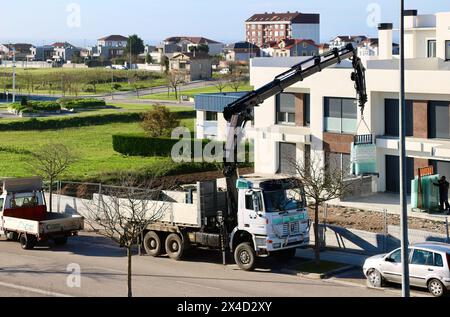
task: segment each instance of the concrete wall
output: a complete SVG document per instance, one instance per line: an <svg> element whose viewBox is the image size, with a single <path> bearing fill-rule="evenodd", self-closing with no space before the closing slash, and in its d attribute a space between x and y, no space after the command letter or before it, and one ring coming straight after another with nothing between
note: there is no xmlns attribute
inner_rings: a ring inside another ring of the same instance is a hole
<svg viewBox="0 0 450 317"><path fill-rule="evenodd" d="M53 67L52 64L45 62L33 62L21 61L17 61L16 63L16 67L19 68L51 68ZM11 61L2 61L2 64L1 62L0 67L6 67L8 68L13 67L13 62Z"/></svg>

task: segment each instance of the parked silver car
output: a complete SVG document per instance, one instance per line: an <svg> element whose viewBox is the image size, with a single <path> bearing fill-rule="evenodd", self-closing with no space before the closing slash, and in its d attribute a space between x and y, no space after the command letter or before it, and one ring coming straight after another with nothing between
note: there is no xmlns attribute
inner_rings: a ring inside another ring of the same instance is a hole
<svg viewBox="0 0 450 317"><path fill-rule="evenodd" d="M410 246L409 253L410 283L414 286L428 289L432 295L439 297L443 296L450 288L450 245L448 244L433 242L426 242ZM364 273L370 285L376 287L382 287L384 281L401 284L402 278L401 249L397 249L390 253L375 256L367 259L363 267Z"/></svg>

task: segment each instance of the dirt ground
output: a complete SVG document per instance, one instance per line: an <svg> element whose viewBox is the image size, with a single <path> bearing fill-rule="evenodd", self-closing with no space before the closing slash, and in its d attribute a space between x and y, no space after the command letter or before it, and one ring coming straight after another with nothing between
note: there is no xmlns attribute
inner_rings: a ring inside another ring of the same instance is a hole
<svg viewBox="0 0 450 317"><path fill-rule="evenodd" d="M328 206L327 211L326 223L332 225L378 233L384 233L384 214L379 212L362 210L351 208L346 208L338 206ZM445 223L423 219L410 217L408 222L409 228L419 230L442 234L446 234L446 230ZM388 215L388 225L399 226L400 224L400 217L396 215ZM320 223L325 221L324 211L322 207L320 210ZM314 219L314 211L310 209L309 211L311 219Z"/></svg>

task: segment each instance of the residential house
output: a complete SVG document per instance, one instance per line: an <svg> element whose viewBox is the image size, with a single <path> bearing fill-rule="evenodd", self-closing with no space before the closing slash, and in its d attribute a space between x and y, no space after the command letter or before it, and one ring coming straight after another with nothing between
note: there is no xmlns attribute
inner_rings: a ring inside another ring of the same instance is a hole
<svg viewBox="0 0 450 317"><path fill-rule="evenodd" d="M358 46L358 55L361 57L365 57L378 56L379 52L379 42L378 38L368 38L360 43ZM399 53L399 45L395 43L393 43L393 50L392 54L394 55L398 55Z"/></svg>
<svg viewBox="0 0 450 317"><path fill-rule="evenodd" d="M252 43L246 42L237 42L227 46L225 50L226 51L225 58L226 62L248 62L252 58L260 56L260 48Z"/></svg>
<svg viewBox="0 0 450 317"><path fill-rule="evenodd" d="M338 36L333 39L329 42L329 48L332 49L336 48L340 49L343 48L349 44L351 44L355 47L356 47L363 41L367 39L367 37L363 35L358 35L356 36Z"/></svg>
<svg viewBox="0 0 450 317"><path fill-rule="evenodd" d="M128 37L120 35L111 35L99 39L97 43L97 48L95 52L96 56L100 57L100 56L106 59L111 59L124 56L126 47L128 42Z"/></svg>
<svg viewBox="0 0 450 317"><path fill-rule="evenodd" d="M268 14L267 12L263 14L256 14L251 17L245 22L246 34L246 41L254 44L260 47L265 47L271 42L279 42L285 39L311 39L316 43L320 43L320 15L296 12L278 13L273 12Z"/></svg>
<svg viewBox="0 0 450 317"><path fill-rule="evenodd" d="M42 46L32 46L30 50L30 55L28 56L28 60L31 61L46 61L53 60L54 54L54 46L50 45L46 45Z"/></svg>
<svg viewBox="0 0 450 317"><path fill-rule="evenodd" d="M53 58L55 61L68 62L77 57L80 58L82 49L75 46L67 42L56 42L51 45L54 49Z"/></svg>
<svg viewBox="0 0 450 317"><path fill-rule="evenodd" d="M303 56L311 56L318 55L319 51L319 47L312 40L296 39L286 39L279 42L277 46L273 47L273 52L272 56L277 57L282 57Z"/></svg>
<svg viewBox="0 0 450 317"><path fill-rule="evenodd" d="M379 48L378 56L370 59L363 59L366 68L368 100L364 114L367 126L358 124L362 118L355 99L354 83L348 79L353 70L350 61L344 61L286 89L283 93L269 99L255 109L254 128L245 132L255 140L255 172L267 174L295 174L292 165L286 164L293 158L300 163L314 156L322 162L333 163L349 175L351 144L357 134L372 134L377 150L376 158L379 177L372 177L375 191L399 193L399 96L398 58L393 56L393 24L386 23L379 26L378 44ZM436 173L450 177L450 12L439 13L432 15L419 15L415 11L407 11L405 22L407 34L405 44L406 63L407 137L406 141L407 159L407 183L409 187L419 168L433 165ZM256 89L272 81L275 77L306 58L304 57L292 57L283 59L257 58L251 60L251 83ZM217 135L223 135L223 128L219 125Z"/></svg>
<svg viewBox="0 0 450 317"><path fill-rule="evenodd" d="M16 61L27 61L27 57L30 53L30 50L32 46L31 44L21 43L17 43L15 44L1 44L0 47L0 56L1 58L7 60L11 60L15 54L15 57Z"/></svg>
<svg viewBox="0 0 450 317"><path fill-rule="evenodd" d="M202 37L178 36L170 37L164 40L162 44L164 54L180 52L185 53L190 53L193 49L203 45L207 46L209 50L208 54L212 56L222 54L225 46L224 44L213 40Z"/></svg>
<svg viewBox="0 0 450 317"><path fill-rule="evenodd" d="M319 54L323 54L329 51L330 49L330 47L328 43L322 43L318 45L319 50Z"/></svg>
<svg viewBox="0 0 450 317"><path fill-rule="evenodd" d="M212 78L212 58L208 54L200 53L192 52L194 53L179 53L174 55L169 61L169 65L170 71L176 71L185 72L187 81L208 80Z"/></svg>

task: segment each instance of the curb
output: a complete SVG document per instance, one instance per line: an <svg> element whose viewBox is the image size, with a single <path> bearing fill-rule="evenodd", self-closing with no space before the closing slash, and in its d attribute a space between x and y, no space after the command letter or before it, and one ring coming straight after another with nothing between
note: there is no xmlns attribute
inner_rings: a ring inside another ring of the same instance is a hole
<svg viewBox="0 0 450 317"><path fill-rule="evenodd" d="M328 279L337 274L338 274L358 268L355 266L344 266L344 267L323 273L300 272L296 270L288 269L281 269L280 272L286 274L295 275L299 277L307 278L317 280L321 280Z"/></svg>

